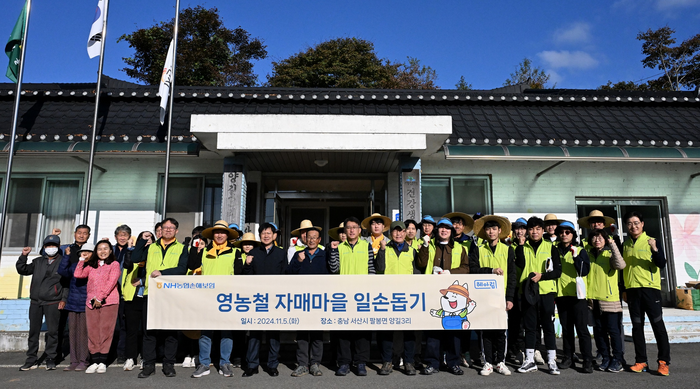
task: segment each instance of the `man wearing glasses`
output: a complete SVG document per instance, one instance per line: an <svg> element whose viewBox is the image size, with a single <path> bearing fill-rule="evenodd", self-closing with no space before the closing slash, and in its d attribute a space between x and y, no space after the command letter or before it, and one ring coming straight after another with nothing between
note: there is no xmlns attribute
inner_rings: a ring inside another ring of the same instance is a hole
<svg viewBox="0 0 700 389"><path fill-rule="evenodd" d="M630 367L631 372L639 372L647 371L648 367L644 329L644 315L648 315L658 347L658 365L657 374L669 376L670 348L667 331L662 317L660 272L666 265L666 259L662 250L654 238L648 236L644 230L644 223L642 213L632 211L626 214L623 219L628 230L629 236L623 244L623 257L626 264L623 274L626 291L623 295L623 299L627 302L632 326L632 334L635 347L635 364Z"/></svg>

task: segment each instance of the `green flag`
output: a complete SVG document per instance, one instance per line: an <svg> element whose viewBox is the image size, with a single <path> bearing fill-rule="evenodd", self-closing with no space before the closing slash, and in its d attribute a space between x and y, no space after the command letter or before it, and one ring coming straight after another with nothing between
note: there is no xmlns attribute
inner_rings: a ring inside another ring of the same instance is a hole
<svg viewBox="0 0 700 389"><path fill-rule="evenodd" d="M25 5L12 31L9 39L6 45L5 50L6 55L9 57L9 62L6 73L7 77L14 82L18 82L21 52L23 44L22 41L26 25L25 25L27 9L27 4L25 1Z"/></svg>

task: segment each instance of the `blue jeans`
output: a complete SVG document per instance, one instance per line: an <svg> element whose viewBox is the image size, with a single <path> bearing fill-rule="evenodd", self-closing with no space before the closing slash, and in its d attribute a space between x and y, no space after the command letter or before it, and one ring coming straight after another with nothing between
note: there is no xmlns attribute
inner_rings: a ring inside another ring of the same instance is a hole
<svg viewBox="0 0 700 389"><path fill-rule="evenodd" d="M202 365L209 366L211 362L211 356L210 358L213 331L202 331L199 341L199 360ZM220 350L220 365L229 364L233 345L232 335L231 331L225 330L227 331L220 331L221 335Z"/></svg>

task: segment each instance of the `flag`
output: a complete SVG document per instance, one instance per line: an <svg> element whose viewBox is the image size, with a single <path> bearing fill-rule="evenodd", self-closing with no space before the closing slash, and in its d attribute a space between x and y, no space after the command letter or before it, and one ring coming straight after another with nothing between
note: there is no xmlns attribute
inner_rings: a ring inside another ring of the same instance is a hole
<svg viewBox="0 0 700 389"><path fill-rule="evenodd" d="M95 18L90 30L89 37L87 45L87 51L90 58L94 58L100 55L102 43L102 39L104 19L104 0L99 0L95 13Z"/></svg>
<svg viewBox="0 0 700 389"><path fill-rule="evenodd" d="M173 51L174 41L171 40L163 70L159 88L159 94L161 99L160 104L160 122L163 126L167 108L167 104L173 79L173 75L172 71L174 63L174 55Z"/></svg>
<svg viewBox="0 0 700 389"><path fill-rule="evenodd" d="M9 62L6 73L7 77L14 82L18 81L19 74L21 53L23 45L22 41L26 25L27 3L25 2L23 9L12 31L5 48L5 53L9 58Z"/></svg>

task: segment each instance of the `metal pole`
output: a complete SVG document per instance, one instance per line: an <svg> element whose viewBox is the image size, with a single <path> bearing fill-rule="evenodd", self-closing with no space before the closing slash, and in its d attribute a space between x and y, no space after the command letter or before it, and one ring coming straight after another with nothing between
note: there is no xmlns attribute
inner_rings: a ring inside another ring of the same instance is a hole
<svg viewBox="0 0 700 389"><path fill-rule="evenodd" d="M98 115L98 111L101 91L101 82L103 70L104 53L106 42L106 32L109 4L109 0L105 0L104 18L103 20L100 57L98 71L98 76L96 90L96 96L94 113L92 130L90 156L88 165L84 213L82 224L88 224L89 209L91 192L92 177L94 161L96 137L96 131Z"/></svg>
<svg viewBox="0 0 700 389"><path fill-rule="evenodd" d="M173 103L175 95L175 83L177 48L177 41L179 17L179 10L180 0L176 0L176 12L173 37L173 55L172 78L170 89L169 109L168 116L168 124L166 154L166 161L164 179L162 214L161 219L165 219L166 215L166 211L168 190L168 184L170 165L171 137L173 110Z"/></svg>
<svg viewBox="0 0 700 389"><path fill-rule="evenodd" d="M12 125L12 129L9 141L10 141L5 183L3 193L2 213L0 216L0 256L2 253L2 248L4 241L5 226L8 204L9 191L11 179L11 175L14 153L15 140L17 129L17 123L24 67L26 50L26 46L29 24L29 19L31 7L31 0L27 0L26 5L27 9L26 12L25 27L22 40L21 47L20 65L18 77L17 86L15 93L15 100Z"/></svg>

